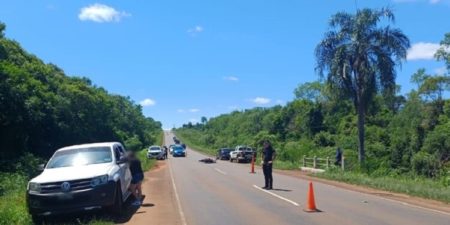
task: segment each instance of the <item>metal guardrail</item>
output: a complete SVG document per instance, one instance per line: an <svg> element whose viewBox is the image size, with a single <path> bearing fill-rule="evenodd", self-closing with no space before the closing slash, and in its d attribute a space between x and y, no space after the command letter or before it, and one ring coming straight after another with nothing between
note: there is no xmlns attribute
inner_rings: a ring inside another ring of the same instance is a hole
<svg viewBox="0 0 450 225"><path fill-rule="evenodd" d="M303 167L310 167L314 169L324 168L326 169L330 168L331 164L331 162L330 157L324 158L319 158L315 156L311 158L309 158L304 155L303 158L302 163ZM345 158L344 156L342 157L341 166L342 170L345 170Z"/></svg>

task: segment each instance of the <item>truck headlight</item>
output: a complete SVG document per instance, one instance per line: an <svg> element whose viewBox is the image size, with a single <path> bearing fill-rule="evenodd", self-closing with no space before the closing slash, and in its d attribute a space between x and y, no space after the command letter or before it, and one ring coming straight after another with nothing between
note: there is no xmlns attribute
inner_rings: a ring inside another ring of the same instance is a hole
<svg viewBox="0 0 450 225"><path fill-rule="evenodd" d="M108 175L104 175L102 176L97 177L93 178L92 178L91 182L91 186L94 187L101 185L103 185L107 183L108 181Z"/></svg>
<svg viewBox="0 0 450 225"><path fill-rule="evenodd" d="M31 182L28 185L28 190L34 192L40 192L41 190L41 185L39 183Z"/></svg>

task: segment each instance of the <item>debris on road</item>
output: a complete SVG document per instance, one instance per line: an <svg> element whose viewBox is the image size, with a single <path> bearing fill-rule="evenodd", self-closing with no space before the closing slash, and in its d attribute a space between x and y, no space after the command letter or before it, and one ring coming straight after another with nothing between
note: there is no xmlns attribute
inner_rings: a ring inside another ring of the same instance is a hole
<svg viewBox="0 0 450 225"><path fill-rule="evenodd" d="M217 161L210 158L205 158L198 161L201 162L202 162L206 164L217 163L215 162Z"/></svg>

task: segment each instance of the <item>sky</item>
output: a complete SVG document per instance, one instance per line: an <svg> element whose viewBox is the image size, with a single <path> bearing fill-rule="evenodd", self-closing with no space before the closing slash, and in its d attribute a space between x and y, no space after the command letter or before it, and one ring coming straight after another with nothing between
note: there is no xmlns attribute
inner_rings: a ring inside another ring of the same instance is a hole
<svg viewBox="0 0 450 225"><path fill-rule="evenodd" d="M400 28L410 39L412 46L408 53L408 58L397 71L397 82L402 88L403 94L415 87L410 82L411 75L420 68L426 68L429 73L444 73L444 64L434 60L433 55L446 32L450 32L450 0L264 0L206 0L176 1L172 0L150 1L139 0L113 1L80 0L76 1L36 0L0 0L0 20L7 25L6 36L17 41L28 51L36 55L48 63L56 64L70 76L85 76L92 80L95 85L104 87L112 93L128 96L138 104L142 105L144 114L162 122L165 130L191 121L196 123L203 115L209 118L228 112L256 107L267 107L292 101L294 97L293 90L301 83L318 80L315 70L314 50L327 30L330 16L339 11L354 13L357 9L391 7L396 15L395 27Z"/></svg>

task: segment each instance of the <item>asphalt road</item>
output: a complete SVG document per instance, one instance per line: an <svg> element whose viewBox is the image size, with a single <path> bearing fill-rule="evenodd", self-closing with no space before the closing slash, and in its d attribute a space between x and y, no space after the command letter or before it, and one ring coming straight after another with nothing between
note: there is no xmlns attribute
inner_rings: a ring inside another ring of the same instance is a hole
<svg viewBox="0 0 450 225"><path fill-rule="evenodd" d="M169 158L168 167L174 191L176 206L173 211L179 219L177 224L202 225L232 225L256 224L260 225L307 224L349 224L396 224L421 225L425 224L446 225L450 224L450 214L414 206L376 196L348 190L320 183L314 183L316 203L321 212L317 213L307 213L303 211L306 201L308 181L285 175L274 174L274 191L264 191L256 187L263 186L263 177L262 172L258 167L255 174L250 174L250 164L238 164L225 161L218 161L214 164L203 164L197 160L207 157L188 148L186 158ZM172 144L173 133L165 132L165 145Z"/></svg>

